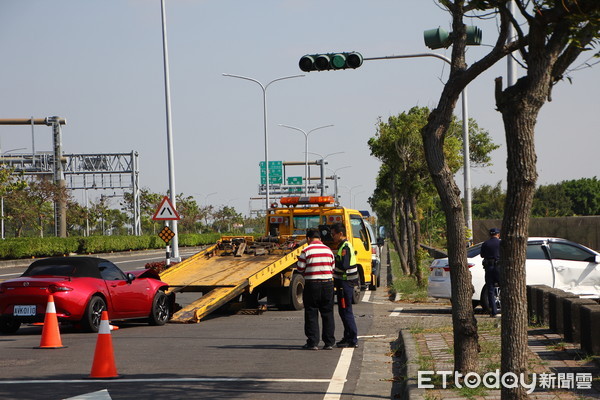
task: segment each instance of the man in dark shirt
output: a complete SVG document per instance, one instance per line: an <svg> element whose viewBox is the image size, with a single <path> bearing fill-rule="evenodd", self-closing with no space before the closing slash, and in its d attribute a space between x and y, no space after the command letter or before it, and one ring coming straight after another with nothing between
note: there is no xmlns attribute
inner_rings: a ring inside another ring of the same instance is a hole
<svg viewBox="0 0 600 400"><path fill-rule="evenodd" d="M500 316L498 312L495 285L500 282L499 273L500 275L498 262L500 258L500 230L496 228L493 228L489 230L490 238L481 245L481 256L483 259L483 266L485 270L485 280L487 291L489 310L492 317Z"/></svg>

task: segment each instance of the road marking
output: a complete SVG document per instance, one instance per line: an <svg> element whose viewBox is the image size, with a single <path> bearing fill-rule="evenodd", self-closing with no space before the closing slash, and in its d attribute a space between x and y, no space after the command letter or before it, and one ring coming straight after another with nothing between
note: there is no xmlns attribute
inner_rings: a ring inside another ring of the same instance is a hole
<svg viewBox="0 0 600 400"><path fill-rule="evenodd" d="M98 391L71 397L64 400L112 400L109 393L107 389L106 389Z"/></svg>
<svg viewBox="0 0 600 400"><path fill-rule="evenodd" d="M369 302L371 295L371 291L365 291L365 293L364 293L362 301L365 302Z"/></svg>
<svg viewBox="0 0 600 400"><path fill-rule="evenodd" d="M401 312L404 309L402 308L395 308L393 312L388 316L391 317L395 317L399 316Z"/></svg>
<svg viewBox="0 0 600 400"><path fill-rule="evenodd" d="M346 377L349 370L353 354L354 348L343 348L337 365L329 384L324 400L339 400L343 392L343 388L346 381Z"/></svg>
<svg viewBox="0 0 600 400"><path fill-rule="evenodd" d="M129 379L83 379L61 380L18 380L0 381L0 386L11 384L39 384L56 383L60 384L69 383L89 383L93 382L114 383L131 383L162 382L197 382L201 383L208 382L261 382L284 383L329 383L333 380L327 379L307 379L285 378L278 379L264 378L237 378L233 377L229 378L225 377L226 378L180 378L158 379L137 379L133 378ZM354 350L352 349L343 349L346 350Z"/></svg>

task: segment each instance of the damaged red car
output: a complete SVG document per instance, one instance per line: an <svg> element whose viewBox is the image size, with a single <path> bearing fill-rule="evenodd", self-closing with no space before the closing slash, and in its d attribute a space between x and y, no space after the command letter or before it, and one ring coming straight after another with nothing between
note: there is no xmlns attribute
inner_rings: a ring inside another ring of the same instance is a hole
<svg viewBox="0 0 600 400"><path fill-rule="evenodd" d="M82 327L85 331L98 332L102 311L107 310L110 320L139 319L144 318L152 325L164 325L170 317L173 302L165 293L169 285L161 281L155 270L138 270L126 273L105 258L83 257L55 257L34 261L23 274L18 278L5 281L0 284L0 332L7 334L15 333L23 323L43 322L49 295L53 295L58 320L62 322L71 322Z"/></svg>

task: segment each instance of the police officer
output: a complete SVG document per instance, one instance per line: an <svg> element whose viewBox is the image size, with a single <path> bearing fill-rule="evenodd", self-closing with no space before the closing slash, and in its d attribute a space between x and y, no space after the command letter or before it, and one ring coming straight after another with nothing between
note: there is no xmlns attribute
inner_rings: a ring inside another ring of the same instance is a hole
<svg viewBox="0 0 600 400"><path fill-rule="evenodd" d="M491 317L495 317L499 316L496 299L495 285L500 282L500 273L498 264L500 257L500 230L496 228L492 228L489 230L490 238L483 243L481 247L481 256L483 259L483 264L485 271L485 281L487 289L488 302L490 306Z"/></svg>
<svg viewBox="0 0 600 400"><path fill-rule="evenodd" d="M357 329L352 307L352 301L354 289L359 283L358 270L356 260L356 255L352 245L347 239L346 227L341 223L337 223L332 226L331 231L334 241L338 248L335 258L335 268L333 273L334 283L337 292L338 306L338 311L344 326L344 335L342 340L336 343L337 347L358 347Z"/></svg>

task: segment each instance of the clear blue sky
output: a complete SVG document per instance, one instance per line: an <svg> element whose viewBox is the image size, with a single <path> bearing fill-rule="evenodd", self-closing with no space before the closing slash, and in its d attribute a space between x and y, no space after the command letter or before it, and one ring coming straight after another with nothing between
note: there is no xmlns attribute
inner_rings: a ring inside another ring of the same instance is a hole
<svg viewBox="0 0 600 400"><path fill-rule="evenodd" d="M221 76L226 73L248 76L265 83L283 76L299 74L298 59L306 53L355 50L368 57L429 52L423 42L422 31L439 26L449 29L450 17L431 0L332 0L286 0L234 1L166 0L170 65L176 190L216 205L229 204L245 214L249 212L249 198L257 195L260 161L264 159L262 91L256 83ZM40 118L57 115L68 119L62 133L65 153L109 153L139 151L142 186L161 193L168 189L160 0L0 0L0 49L3 55L0 70L0 118ZM357 70L307 73L305 77L274 83L268 90L269 160L300 161L304 160L304 135L277 125L282 123L307 130L324 125L336 125L310 134L309 150L323 155L343 151L329 159L331 169L352 166L339 171L342 185L355 188L351 195L342 188L342 203L368 210L367 200L374 188L379 162L370 155L366 141L376 133L377 118L398 114L416 105L435 107L448 72L447 64L434 58L366 62ZM599 66L570 73L574 83L560 83L553 93L554 101L544 106L537 125L539 185L599 175L600 117L597 95L600 91ZM472 172L473 187L506 180L504 133L500 114L494 110L493 79L506 73L504 60L468 87L469 113L502 147L493 154L493 167ZM1 151L25 147L31 152L31 128L0 126ZM36 126L36 151L51 151L51 128ZM483 44L493 44L497 30L495 21L473 21L483 29ZM467 60L472 63L488 50L483 46L470 48ZM303 175L302 167L289 174ZM449 49L436 51L449 56ZM263 202L254 202L252 207L259 208ZM456 179L462 188L462 175Z"/></svg>

